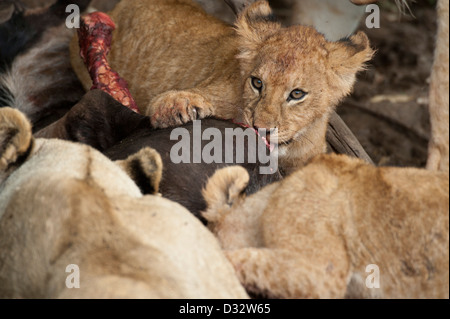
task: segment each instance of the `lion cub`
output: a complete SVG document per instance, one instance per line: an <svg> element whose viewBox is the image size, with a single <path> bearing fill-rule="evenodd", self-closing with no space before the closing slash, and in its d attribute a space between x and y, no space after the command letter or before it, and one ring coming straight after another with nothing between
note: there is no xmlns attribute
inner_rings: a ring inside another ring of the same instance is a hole
<svg viewBox="0 0 450 319"><path fill-rule="evenodd" d="M209 222L208 226L218 237L244 286L251 291L281 298L365 298L369 297L390 298L449 298L449 177L448 173L415 169L393 168L376 168L360 160L338 155L320 155L310 164L280 182L268 186L256 194L245 198L243 192L248 182L248 174L240 167L227 168L219 171L210 179L204 192L209 207L203 215Z"/></svg>
<svg viewBox="0 0 450 319"><path fill-rule="evenodd" d="M35 139L32 135L31 126L24 114L15 109L2 107L0 111L0 299L11 298L59 298L92 299L98 298L119 299L123 298L178 299L232 299L248 297L235 275L233 268L222 252L216 238L188 211L180 205L158 196L149 195L143 196L135 181L147 182L147 188L152 188L151 194L157 193L162 172L161 156L153 149L145 148L123 161L113 163L99 152L86 145L55 139ZM79 287L73 290L68 283L76 284L75 268L79 271ZM68 280L69 269L75 276Z"/></svg>
<svg viewBox="0 0 450 319"><path fill-rule="evenodd" d="M298 26L283 28L275 20L271 9L267 1L258 1L246 8L239 16L234 27L230 26L207 14L191 0L129 0L120 2L110 14L117 25L113 38L109 60L111 67L127 80L130 90L142 112L151 117L151 123L156 127L170 127L196 119L213 116L225 119L234 119L253 127L279 130L278 139L281 166L287 172L326 150L325 136L329 115L340 100L351 92L356 74L373 55L367 36L362 32L338 42L329 42L312 27ZM72 63L85 88L90 88L91 82L79 54L78 44L75 38L71 45Z"/></svg>

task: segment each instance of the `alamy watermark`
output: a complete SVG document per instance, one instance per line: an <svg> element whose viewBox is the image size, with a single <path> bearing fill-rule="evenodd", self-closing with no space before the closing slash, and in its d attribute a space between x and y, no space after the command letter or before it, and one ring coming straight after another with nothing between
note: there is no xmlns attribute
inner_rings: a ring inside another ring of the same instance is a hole
<svg viewBox="0 0 450 319"><path fill-rule="evenodd" d="M268 130L264 129L259 129L257 133L253 128L225 128L225 132L217 128L207 128L202 132L201 121L193 121L192 135L187 128L180 127L172 130L170 137L171 141L179 141L172 148L170 154L170 159L174 164L178 164L182 163L187 164L198 164L202 163L209 164L242 164L246 163L266 165L260 167L260 174L265 175L274 174L278 169L278 133L277 129ZM203 141L210 141L207 144L202 147ZM269 140L265 139L269 132Z"/></svg>
<svg viewBox="0 0 450 319"><path fill-rule="evenodd" d="M366 13L370 13L369 14L366 19L365 23L367 28L372 29L379 29L381 26L381 19L380 8L379 6L375 4L370 4L372 5L367 5L366 9Z"/></svg>
<svg viewBox="0 0 450 319"><path fill-rule="evenodd" d="M380 289L381 285L381 278L380 269L378 265L373 264L366 266L366 273L370 273L369 274L366 279L366 287L369 289Z"/></svg>
<svg viewBox="0 0 450 319"><path fill-rule="evenodd" d="M80 269L78 265L74 264L71 264L66 267L66 273L70 273L69 274L66 278L65 284L68 289L78 289L81 287L80 284Z"/></svg>
<svg viewBox="0 0 450 319"><path fill-rule="evenodd" d="M381 19L380 8L377 4L371 4L366 6L366 12L368 15L366 18L365 24L367 28L372 29L376 28L377 29L381 27L381 22L380 24ZM71 4L66 7L66 13L70 13L69 14L66 19L66 27L70 29L80 28L80 10L78 5L74 4Z"/></svg>
<svg viewBox="0 0 450 319"><path fill-rule="evenodd" d="M366 267L366 271L369 275L366 278L365 284L368 289L381 289L381 275L379 266L375 264L371 264ZM70 274L66 278L65 284L68 289L81 289L80 280L80 269L78 265L74 264L67 265L65 272Z"/></svg>
<svg viewBox="0 0 450 319"><path fill-rule="evenodd" d="M68 29L72 29L76 28L76 29L80 28L80 9L78 5L74 4L71 4L66 7L66 13L70 13L69 14L66 19L66 26Z"/></svg>

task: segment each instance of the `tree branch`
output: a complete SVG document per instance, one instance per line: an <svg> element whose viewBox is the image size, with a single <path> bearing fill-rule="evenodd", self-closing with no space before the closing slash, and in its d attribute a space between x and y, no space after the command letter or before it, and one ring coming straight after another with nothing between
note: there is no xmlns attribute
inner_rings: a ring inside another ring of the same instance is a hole
<svg viewBox="0 0 450 319"><path fill-rule="evenodd" d="M333 112L330 118L327 134L327 143L331 151L340 154L345 154L350 156L359 158L364 160L371 164L374 164L373 160L369 156L353 133L337 113Z"/></svg>

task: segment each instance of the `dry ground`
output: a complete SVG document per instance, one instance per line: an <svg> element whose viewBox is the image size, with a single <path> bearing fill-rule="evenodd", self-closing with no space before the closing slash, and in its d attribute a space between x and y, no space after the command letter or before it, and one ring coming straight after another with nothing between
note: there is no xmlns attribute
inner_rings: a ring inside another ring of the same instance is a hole
<svg viewBox="0 0 450 319"><path fill-rule="evenodd" d="M382 23L380 29L368 29L362 25L361 30L367 32L374 46L378 51L368 70L360 76L353 95L340 106L338 111L377 164L382 165L409 166L422 167L426 165L428 142L430 135L430 127L428 109L428 91L435 43L436 27L436 20L435 3L421 0L411 6L414 17L410 15L400 15L395 7L385 2L382 8Z"/></svg>

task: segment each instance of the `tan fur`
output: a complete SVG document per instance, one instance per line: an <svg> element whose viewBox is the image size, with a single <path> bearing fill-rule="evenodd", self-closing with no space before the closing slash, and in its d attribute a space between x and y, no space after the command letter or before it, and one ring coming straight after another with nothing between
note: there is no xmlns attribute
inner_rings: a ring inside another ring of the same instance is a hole
<svg viewBox="0 0 450 319"><path fill-rule="evenodd" d="M179 205L157 196L143 196L136 185L119 167L95 150L87 146L58 140L36 139L27 159L22 163L17 163L9 176L0 176L0 298L200 298L246 298L247 294L237 279L231 266L223 254L214 236L194 217L185 209ZM30 146L31 137L31 126L17 110L2 108L0 112L0 156L10 162ZM155 171L152 180L157 181L161 174L160 158L154 151L145 150L131 159L150 164L142 166ZM80 270L80 289L68 289L65 280L71 274L65 271L68 265L78 265ZM19 131L12 140L5 139L5 132L12 127ZM151 156L145 159L138 156Z"/></svg>
<svg viewBox="0 0 450 319"><path fill-rule="evenodd" d="M0 160L0 178L7 169L9 165L16 162L18 157L24 154L29 148L32 143L31 125L24 114L17 112L13 109L8 107L2 107L0 114L0 143L1 147ZM18 127L22 127L25 129L18 129Z"/></svg>
<svg viewBox="0 0 450 319"><path fill-rule="evenodd" d="M251 291L266 294L271 297L302 298L449 298L449 173L403 168L376 168L360 160L338 155L321 155L304 168L280 182L269 186L258 193L247 198L242 194L247 174L241 167L225 168L211 178L204 192L208 207L204 215L213 231L218 237L229 259L233 264L242 283ZM365 284L370 273L366 273L366 267L373 264L380 268L381 287L377 289L368 289Z"/></svg>
<svg viewBox="0 0 450 319"><path fill-rule="evenodd" d="M359 33L343 42L329 42L311 27L297 26L282 28L280 24L272 21L272 11L266 1L257 1L241 13L234 28L208 15L196 4L188 0L132 0L120 2L110 14L118 27L114 34L109 60L113 69L117 70L127 81L141 111L151 117L153 125L160 127L177 125L199 117L214 116L242 121L251 126L279 129L280 164L288 171L304 163L312 157L325 151L325 136L328 117L340 100L351 92L355 79L355 75L373 55L366 34ZM91 83L78 53L77 39L73 39L71 47L72 64L87 90ZM287 102L291 91L301 89L309 93L307 99L302 103ZM258 77L265 83L261 94L251 86L251 77Z"/></svg>
<svg viewBox="0 0 450 319"><path fill-rule="evenodd" d="M437 45L430 89L430 113L432 128L432 138L430 143L427 169L436 170L449 171L449 2L444 0L439 0L437 9L438 13L438 26Z"/></svg>
<svg viewBox="0 0 450 319"><path fill-rule="evenodd" d="M128 157L126 160L118 161L114 162L118 165L133 179L134 171L134 166L136 162L139 164L142 173L149 182L151 187L154 191L153 194L158 194L159 187L162 177L162 172L163 166L161 157L157 151L153 149L148 148L144 148L137 153Z"/></svg>

